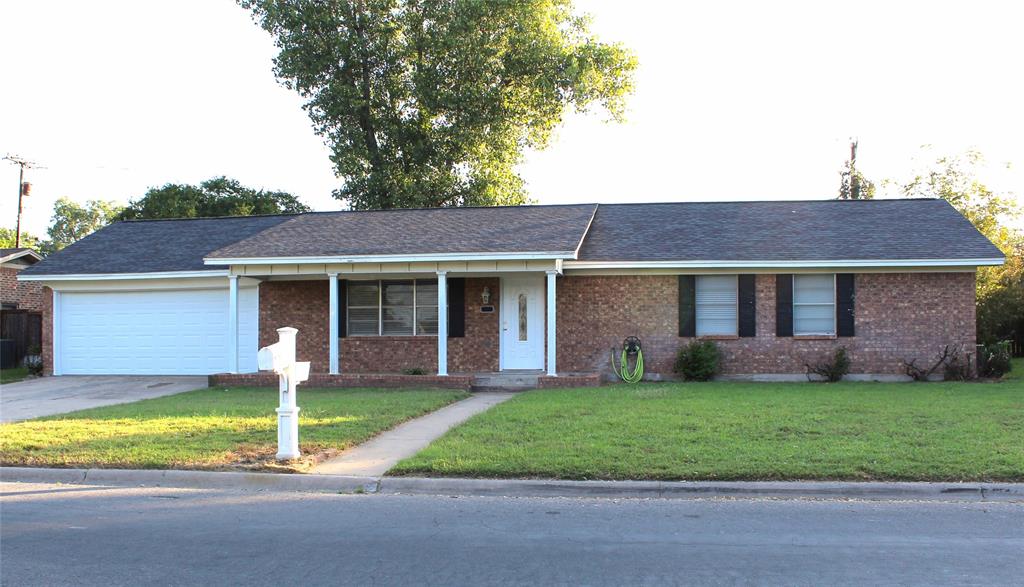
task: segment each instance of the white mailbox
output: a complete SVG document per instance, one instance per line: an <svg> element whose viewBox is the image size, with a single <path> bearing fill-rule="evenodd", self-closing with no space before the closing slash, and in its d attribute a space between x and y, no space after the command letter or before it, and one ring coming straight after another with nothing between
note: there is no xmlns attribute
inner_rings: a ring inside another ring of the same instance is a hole
<svg viewBox="0 0 1024 587"><path fill-rule="evenodd" d="M260 349L257 356L259 369L279 374L279 406L276 410L278 417L278 451L276 456L277 460L288 460L300 457L298 442L298 417L299 409L296 402L297 384L308 380L310 367L310 362L295 362L296 328L285 327L277 330L279 334L279 342Z"/></svg>

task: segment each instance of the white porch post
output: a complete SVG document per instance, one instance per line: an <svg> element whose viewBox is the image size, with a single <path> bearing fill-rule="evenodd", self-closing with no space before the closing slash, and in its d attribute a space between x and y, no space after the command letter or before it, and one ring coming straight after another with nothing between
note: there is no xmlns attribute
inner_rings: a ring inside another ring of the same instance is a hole
<svg viewBox="0 0 1024 587"><path fill-rule="evenodd" d="M447 272L443 271L438 271L438 341L437 345L438 351L438 376L447 376L447 343L448 333L447 310L447 287L446 276Z"/></svg>
<svg viewBox="0 0 1024 587"><path fill-rule="evenodd" d="M228 341L228 371L231 373L239 373L238 360L238 276L232 275L229 276Z"/></svg>
<svg viewBox="0 0 1024 587"><path fill-rule="evenodd" d="M338 318L339 304L339 286L337 273L329 273L329 301L330 305L329 314L329 350L330 354L329 367L330 374L339 374L339 322Z"/></svg>
<svg viewBox="0 0 1024 587"><path fill-rule="evenodd" d="M547 314L547 338L546 342L547 350L547 375L552 376L557 376L556 365L556 282L557 271L547 271L547 298L546 302Z"/></svg>

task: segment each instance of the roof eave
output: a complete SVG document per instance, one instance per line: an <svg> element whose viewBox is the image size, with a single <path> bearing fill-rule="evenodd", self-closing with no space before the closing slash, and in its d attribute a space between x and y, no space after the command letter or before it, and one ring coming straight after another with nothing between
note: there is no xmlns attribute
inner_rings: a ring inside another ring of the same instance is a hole
<svg viewBox="0 0 1024 587"><path fill-rule="evenodd" d="M575 269L717 269L730 268L773 269L836 268L888 268L897 267L918 268L998 266L1004 264L1005 258L994 258L952 259L854 259L822 260L698 260L684 261L680 260L656 261L590 261L568 260L563 263L566 270Z"/></svg>
<svg viewBox="0 0 1024 587"><path fill-rule="evenodd" d="M232 265L310 264L365 263L398 262L434 262L459 261L541 260L574 259L576 251L549 251L547 252L525 252L503 253L486 252L464 253L431 253L412 255L360 255L338 256L236 257L207 257L203 259L205 265L219 266Z"/></svg>

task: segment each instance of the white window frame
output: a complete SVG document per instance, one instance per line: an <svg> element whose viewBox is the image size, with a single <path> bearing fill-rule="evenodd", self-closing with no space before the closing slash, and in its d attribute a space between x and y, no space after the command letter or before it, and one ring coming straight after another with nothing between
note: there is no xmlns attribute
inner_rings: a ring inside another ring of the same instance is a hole
<svg viewBox="0 0 1024 587"><path fill-rule="evenodd" d="M792 304L793 336L837 336L837 330L836 274L831 272L832 280L832 294L830 303L819 302L807 303L809 302L796 303L797 287L797 276L806 274L792 274ZM831 332L798 332L796 328L796 310L797 306L827 306L832 305L832 327Z"/></svg>
<svg viewBox="0 0 1024 587"><path fill-rule="evenodd" d="M432 333L420 332L417 317L417 290L420 282L436 284L436 280L412 278L414 279L375 279L352 280L352 283L376 283L377 291L377 334L354 334L350 332L351 325L350 312L352 307L349 302L350 288L346 287L345 296L345 336L350 337L404 337L437 336L437 332ZM386 281L391 283L411 281L413 286L412 309L413 334L383 335L383 283ZM355 306L359 308L368 308L372 306ZM447 315L447 305L445 314Z"/></svg>
<svg viewBox="0 0 1024 587"><path fill-rule="evenodd" d="M699 293L701 277L714 276L719 275L696 275L694 281L695 333L697 337L734 336L738 336L739 332L739 289L738 282L739 274L733 275L735 284L734 288L735 296L735 320L733 332L729 333L703 333L699 330L700 324L700 305L697 301Z"/></svg>

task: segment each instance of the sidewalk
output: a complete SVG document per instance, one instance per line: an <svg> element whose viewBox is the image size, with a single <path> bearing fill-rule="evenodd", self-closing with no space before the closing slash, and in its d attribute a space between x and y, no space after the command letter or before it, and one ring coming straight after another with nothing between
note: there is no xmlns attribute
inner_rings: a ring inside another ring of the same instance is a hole
<svg viewBox="0 0 1024 587"><path fill-rule="evenodd" d="M312 472L317 475L340 475L370 477L382 476L402 459L411 457L452 428L471 417L513 397L515 393L503 393L490 392L476 394L466 399L405 423L318 465Z"/></svg>

